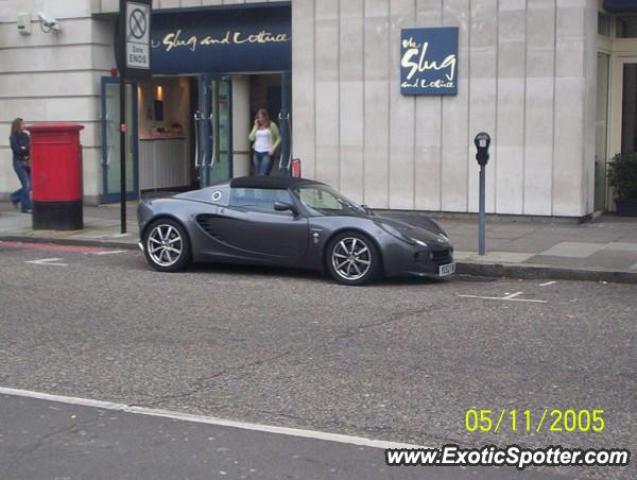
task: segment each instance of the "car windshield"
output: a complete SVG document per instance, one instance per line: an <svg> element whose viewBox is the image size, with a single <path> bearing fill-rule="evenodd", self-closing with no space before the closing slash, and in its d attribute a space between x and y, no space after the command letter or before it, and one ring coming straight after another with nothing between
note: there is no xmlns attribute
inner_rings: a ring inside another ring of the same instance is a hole
<svg viewBox="0 0 637 480"><path fill-rule="evenodd" d="M365 213L364 209L353 201L349 200L334 190L326 186L318 185L312 185L310 186L301 186L294 189L295 194L303 204L306 207L310 210L321 215L338 215L350 213Z"/></svg>

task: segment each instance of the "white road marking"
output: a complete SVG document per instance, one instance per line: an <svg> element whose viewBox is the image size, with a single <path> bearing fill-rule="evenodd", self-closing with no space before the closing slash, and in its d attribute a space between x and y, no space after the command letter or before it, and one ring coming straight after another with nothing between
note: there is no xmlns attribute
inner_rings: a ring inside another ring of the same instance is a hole
<svg viewBox="0 0 637 480"><path fill-rule="evenodd" d="M38 265L62 266L68 266L68 264L64 263L58 263L63 259L55 257L57 258L47 258L29 261L25 261L25 263L33 264Z"/></svg>
<svg viewBox="0 0 637 480"><path fill-rule="evenodd" d="M554 281L550 281L542 283L538 286L543 287L544 287L556 284L558 282Z"/></svg>
<svg viewBox="0 0 637 480"><path fill-rule="evenodd" d="M432 448L410 444L380 440L370 439L362 437L311 430L267 425L224 419L216 417L189 414L160 409L156 409L129 405L118 403L77 397L63 396L13 388L0 387L0 394L44 400L61 403L129 413L168 418L182 421L228 427L261 432L328 441L359 446L385 449L390 448Z"/></svg>
<svg viewBox="0 0 637 480"><path fill-rule="evenodd" d="M459 297L466 298L470 298L487 300L506 301L518 302L541 303L547 303L547 300L533 299L515 298L523 292L516 292L516 293L502 297L481 296L475 295L458 294Z"/></svg>
<svg viewBox="0 0 637 480"><path fill-rule="evenodd" d="M110 255L117 254L126 253L126 250L108 250L104 251L92 253L88 253L90 254L95 255Z"/></svg>

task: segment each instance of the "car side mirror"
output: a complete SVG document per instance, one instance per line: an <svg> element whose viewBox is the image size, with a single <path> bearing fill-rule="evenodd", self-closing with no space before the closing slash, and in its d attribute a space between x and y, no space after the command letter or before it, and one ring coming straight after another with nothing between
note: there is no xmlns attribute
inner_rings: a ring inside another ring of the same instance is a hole
<svg viewBox="0 0 637 480"><path fill-rule="evenodd" d="M293 204L288 202L276 201L273 206L275 211L291 211L295 216L298 215L298 211L297 207Z"/></svg>
<svg viewBox="0 0 637 480"><path fill-rule="evenodd" d="M372 210L368 205L364 204L362 204L361 207L368 215L373 215L373 211Z"/></svg>

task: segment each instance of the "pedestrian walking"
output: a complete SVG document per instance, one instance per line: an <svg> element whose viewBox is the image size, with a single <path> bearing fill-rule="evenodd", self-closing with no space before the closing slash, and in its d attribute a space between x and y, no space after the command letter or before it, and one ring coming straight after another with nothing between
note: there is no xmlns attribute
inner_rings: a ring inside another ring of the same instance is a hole
<svg viewBox="0 0 637 480"><path fill-rule="evenodd" d="M13 167L18 177L21 184L21 188L11 194L10 197L12 204L17 208L19 203L23 213L31 213L31 207L30 193L31 189L30 168L30 136L26 131L25 124L22 118L16 118L12 123L11 127L10 142L13 160Z"/></svg>
<svg viewBox="0 0 637 480"><path fill-rule="evenodd" d="M253 129L249 135L249 139L253 144L253 164L256 175L269 175L272 169L275 152L281 141L279 130L276 124L270 120L269 115L266 109L261 108L257 112L254 123Z"/></svg>

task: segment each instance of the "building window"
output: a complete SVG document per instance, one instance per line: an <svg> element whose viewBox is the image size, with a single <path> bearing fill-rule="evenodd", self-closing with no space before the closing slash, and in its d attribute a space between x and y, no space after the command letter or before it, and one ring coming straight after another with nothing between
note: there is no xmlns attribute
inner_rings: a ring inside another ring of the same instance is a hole
<svg viewBox="0 0 637 480"><path fill-rule="evenodd" d="M623 69L622 117L622 131L621 135L622 141L621 153L626 154L632 154L637 152L637 63L625 63Z"/></svg>
<svg viewBox="0 0 637 480"><path fill-rule="evenodd" d="M596 120L595 124L596 136L595 163L595 211L606 210L606 181L607 159L608 107L610 56L602 52L598 52L597 57L597 79Z"/></svg>
<svg viewBox="0 0 637 480"><path fill-rule="evenodd" d="M637 38L637 16L618 16L616 20L616 38Z"/></svg>
<svg viewBox="0 0 637 480"><path fill-rule="evenodd" d="M611 21L611 16L603 12L598 12L598 24L597 26L598 34L603 36L610 37Z"/></svg>

